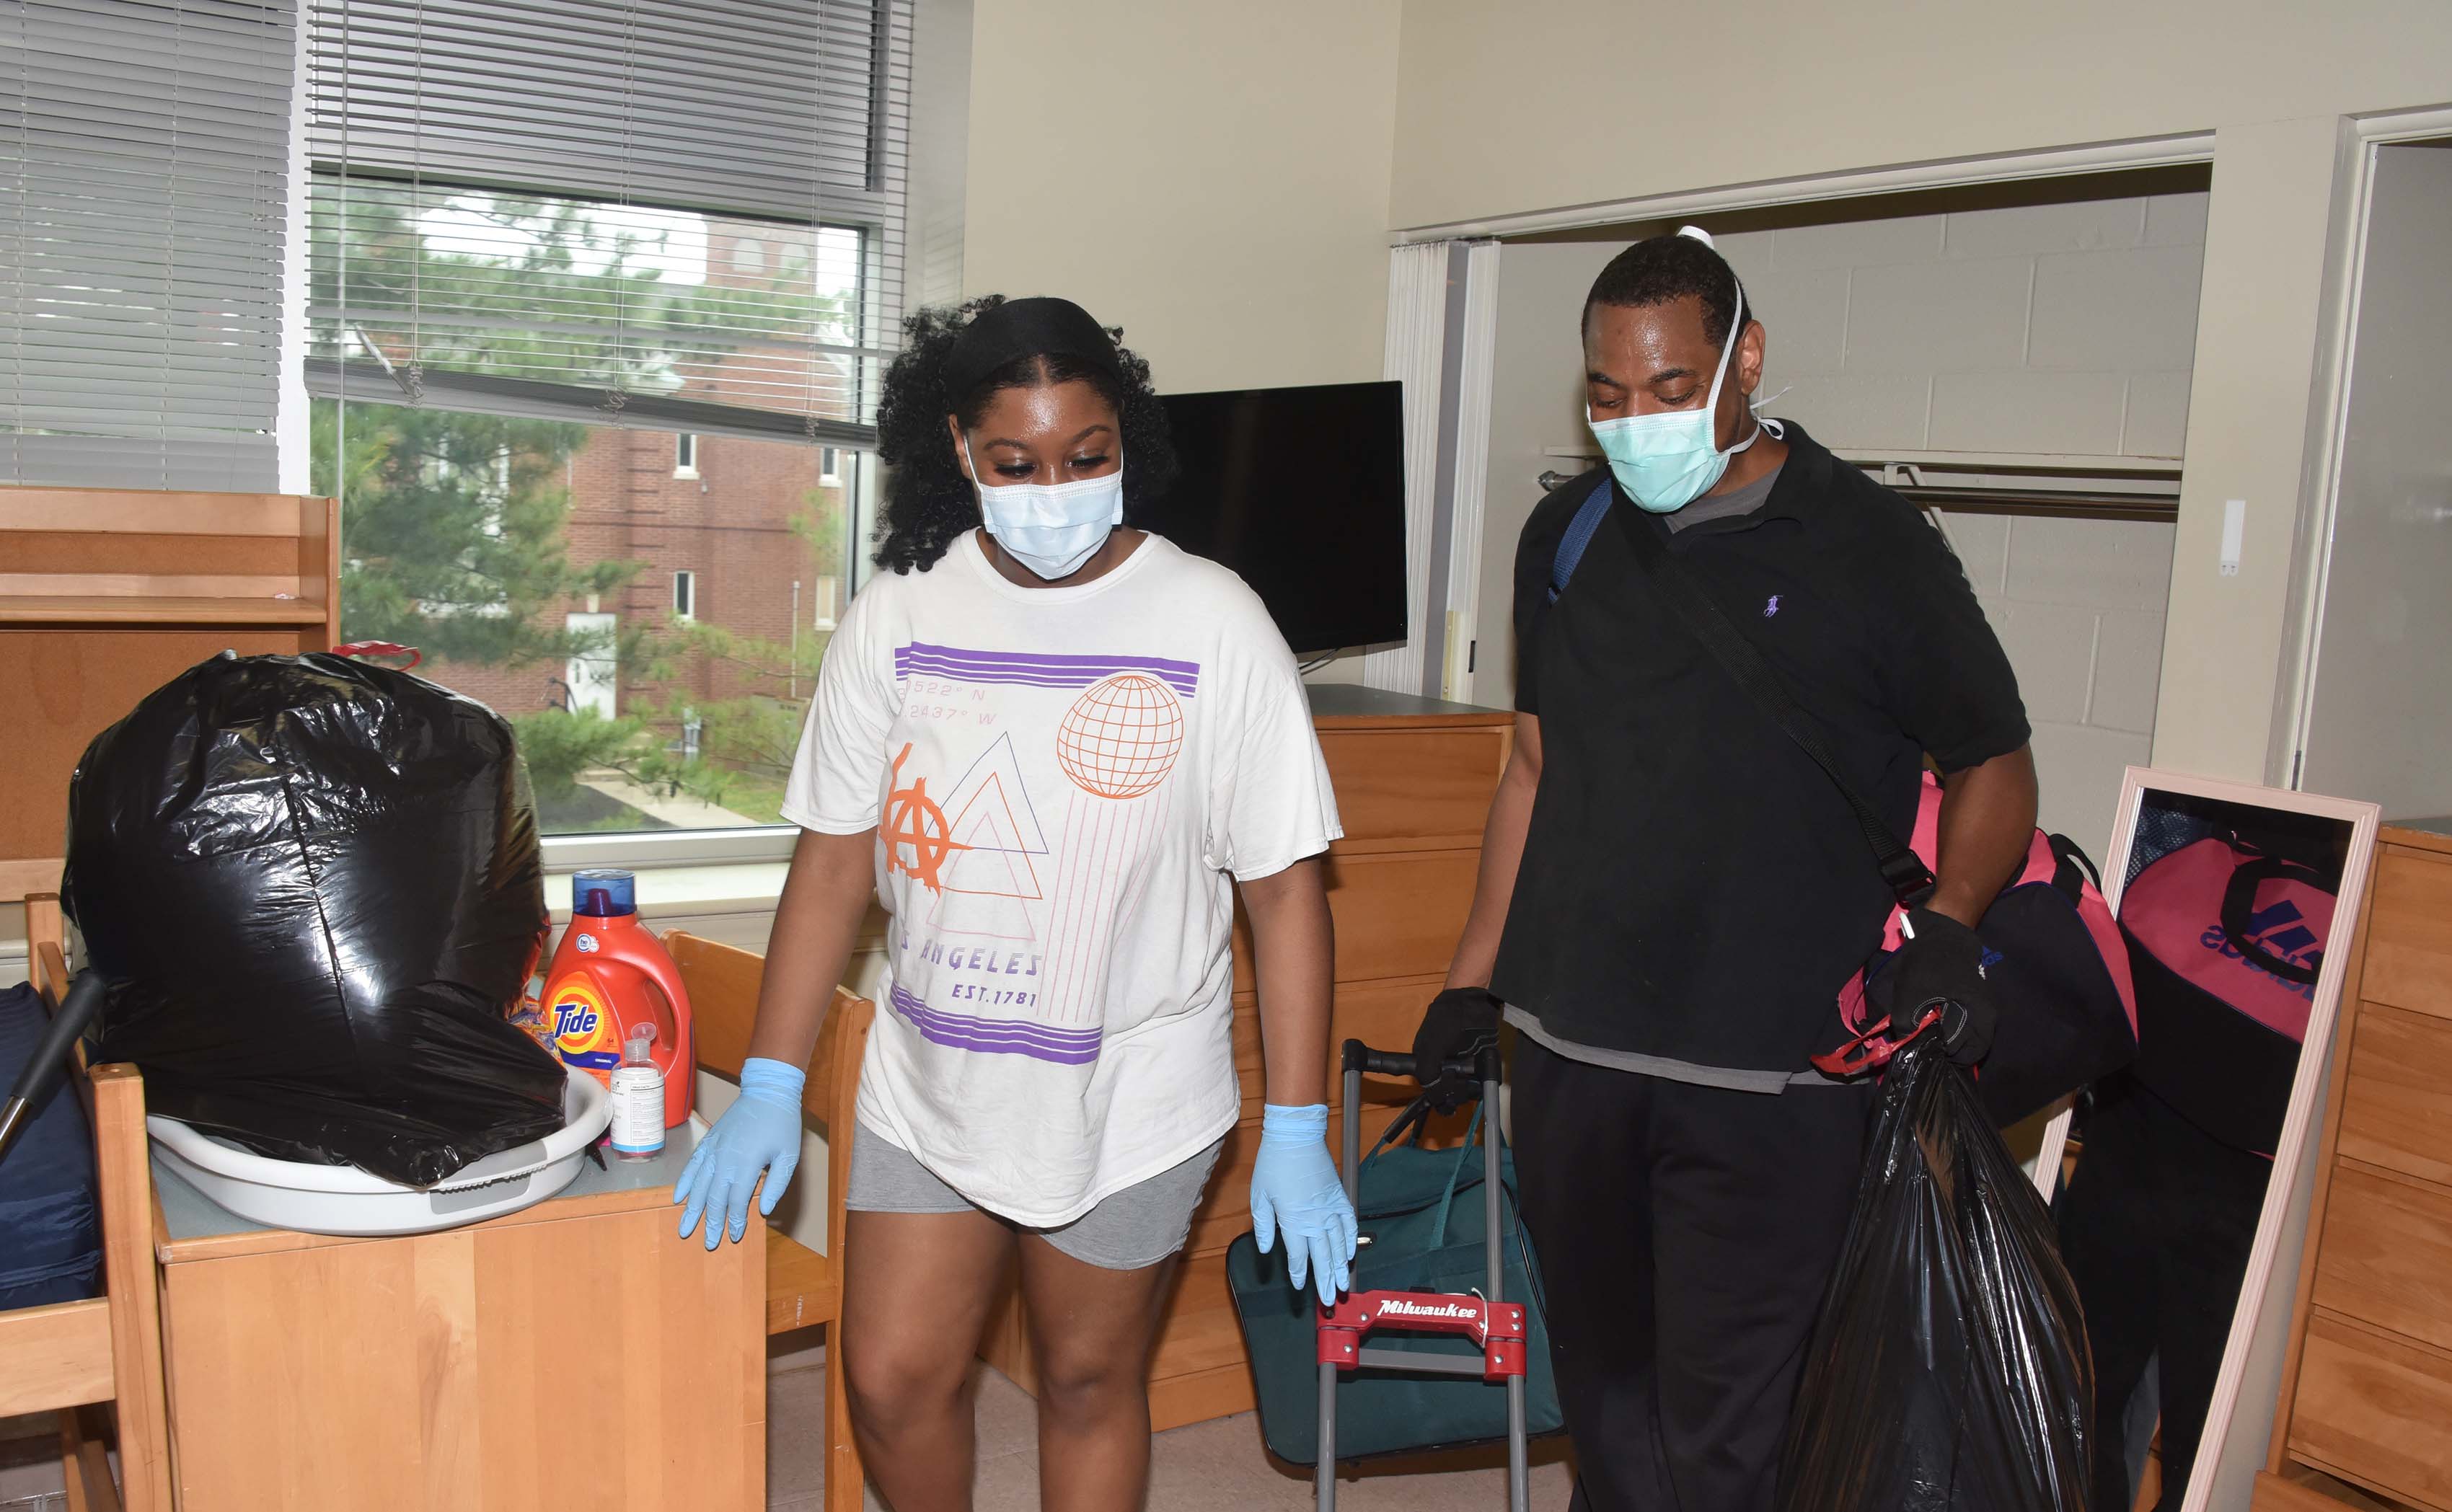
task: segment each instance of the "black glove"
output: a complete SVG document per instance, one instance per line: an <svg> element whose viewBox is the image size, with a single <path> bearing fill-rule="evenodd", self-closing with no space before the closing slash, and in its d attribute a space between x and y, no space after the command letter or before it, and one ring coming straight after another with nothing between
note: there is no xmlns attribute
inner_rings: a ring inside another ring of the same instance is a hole
<svg viewBox="0 0 2452 1512"><path fill-rule="evenodd" d="M1908 937L1888 966L1873 978L1877 1006L1886 1007L1889 1016L1888 1036L1894 1040L1908 1036L1930 1007L1943 1004L1943 1017L1938 1027L1947 1051L1957 1064L1971 1066L1981 1061L1991 1047L1998 1017L1998 1006L1985 973L1986 948L1974 930L1946 914L1919 907L1907 914Z"/></svg>
<svg viewBox="0 0 2452 1512"><path fill-rule="evenodd" d="M1484 988L1458 988L1442 991L1432 1000L1413 1044L1416 1076L1435 1110L1446 1115L1481 1093L1480 1084L1471 1076L1451 1076L1443 1068L1447 1061L1473 1055L1496 1044L1501 1007L1499 1000Z"/></svg>

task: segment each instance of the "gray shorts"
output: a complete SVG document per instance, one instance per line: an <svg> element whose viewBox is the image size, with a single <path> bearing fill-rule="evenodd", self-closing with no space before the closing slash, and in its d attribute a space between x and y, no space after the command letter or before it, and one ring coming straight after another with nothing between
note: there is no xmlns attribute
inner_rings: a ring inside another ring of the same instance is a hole
<svg viewBox="0 0 2452 1512"><path fill-rule="evenodd" d="M998 1218L1016 1231L1037 1234L1067 1256L1105 1269L1141 1269L1175 1254L1186 1243L1191 1220L1223 1144L1223 1138L1180 1164L1106 1197L1081 1217L1056 1228L1033 1228ZM979 1208L939 1179L907 1151L863 1124L855 1136L845 1207L851 1210L923 1214L958 1213Z"/></svg>

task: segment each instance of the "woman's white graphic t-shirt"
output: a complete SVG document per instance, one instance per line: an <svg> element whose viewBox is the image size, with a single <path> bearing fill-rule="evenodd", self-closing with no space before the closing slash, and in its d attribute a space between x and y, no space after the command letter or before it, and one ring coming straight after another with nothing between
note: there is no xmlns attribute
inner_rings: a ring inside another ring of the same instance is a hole
<svg viewBox="0 0 2452 1512"><path fill-rule="evenodd" d="M1231 1049L1231 880L1265 877L1323 850L1342 832L1295 663L1259 600L1233 572L1151 536L1118 567L1086 585L1027 589L1005 580L966 532L928 572L881 575L859 595L828 647L781 812L802 828L840 835L878 827L878 891L889 913L889 980L863 1069L857 1115L974 1203L1029 1227L1059 1227L1105 1196L1173 1167L1224 1135L1240 1111Z"/></svg>

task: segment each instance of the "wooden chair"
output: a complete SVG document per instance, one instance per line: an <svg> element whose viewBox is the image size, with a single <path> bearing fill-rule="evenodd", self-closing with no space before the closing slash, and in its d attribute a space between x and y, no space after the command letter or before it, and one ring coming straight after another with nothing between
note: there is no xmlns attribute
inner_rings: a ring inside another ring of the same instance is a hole
<svg viewBox="0 0 2452 1512"><path fill-rule="evenodd" d="M87 1072L85 1098L96 1143L107 1294L100 1298L0 1313L0 1417L56 1410L69 1504L74 1512L170 1512L172 1502L160 1306L153 1243L155 1225L142 1079L132 1066L106 1065ZM26 896L30 976L48 1005L56 1011L69 979L59 899L48 892ZM102 1404L115 1404L123 1483L114 1487L95 1409Z"/></svg>
<svg viewBox="0 0 2452 1512"><path fill-rule="evenodd" d="M856 1097L864 1050L875 1005L839 987L807 1072L802 1109L824 1128L826 1154L825 1252L819 1252L778 1229L768 1234L767 1288L769 1335L822 1323L826 1327L824 1512L860 1512L865 1479L851 1434L839 1328L845 1225L843 1198L848 1186ZM746 1056L763 972L761 954L674 931L662 936L689 993L701 1069L737 1076Z"/></svg>

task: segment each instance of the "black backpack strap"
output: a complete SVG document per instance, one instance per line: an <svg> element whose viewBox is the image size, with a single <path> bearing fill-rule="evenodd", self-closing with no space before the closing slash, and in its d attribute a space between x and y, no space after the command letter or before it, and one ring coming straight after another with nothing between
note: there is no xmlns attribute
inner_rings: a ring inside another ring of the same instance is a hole
<svg viewBox="0 0 2452 1512"><path fill-rule="evenodd" d="M2084 887L2090 884L2100 893L2101 880L2099 869L2081 848L2064 835L2053 834L2047 836L2047 846L2056 862L2051 884L2074 905L2081 899Z"/></svg>
<svg viewBox="0 0 2452 1512"><path fill-rule="evenodd" d="M1798 705L1781 678L1681 563L1674 559L1648 522L1631 511L1615 512L1639 565L1673 613L1765 714L1825 773L1849 805L1885 879L1901 908L1918 907L1936 884L1931 871L1888 827L1872 805L1849 783L1812 718ZM1614 491L1606 481L1596 492L1605 496Z"/></svg>
<svg viewBox="0 0 2452 1512"><path fill-rule="evenodd" d="M2310 964L2304 966L2271 953L2251 937L2250 929L2257 884L2268 879L2295 880L2330 894L2333 891L2320 874L2299 863L2277 856L2262 856L2236 866L2226 886L2218 920L2225 940L2249 962L2282 980L2309 987L2318 981L2323 952L2310 952Z"/></svg>

